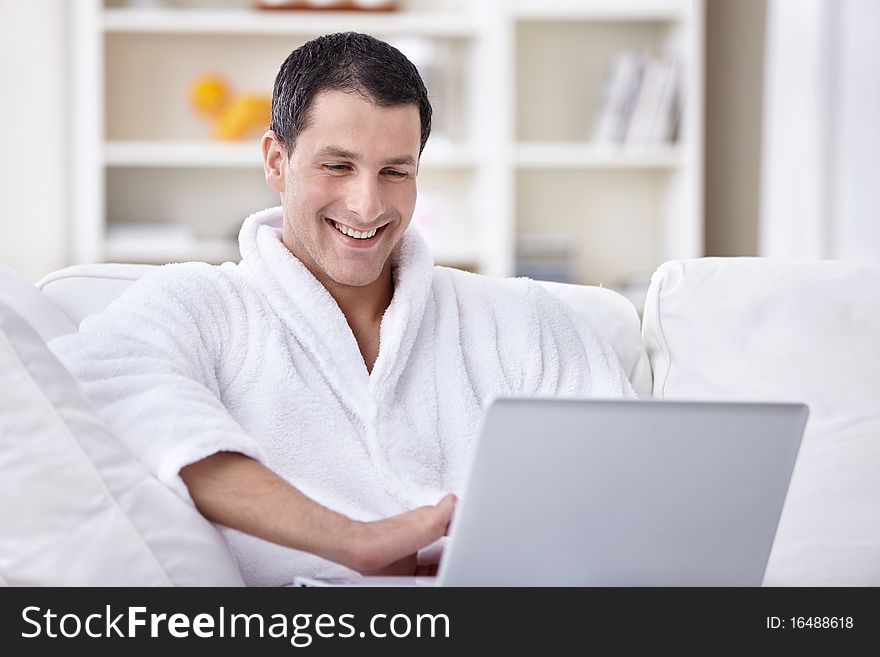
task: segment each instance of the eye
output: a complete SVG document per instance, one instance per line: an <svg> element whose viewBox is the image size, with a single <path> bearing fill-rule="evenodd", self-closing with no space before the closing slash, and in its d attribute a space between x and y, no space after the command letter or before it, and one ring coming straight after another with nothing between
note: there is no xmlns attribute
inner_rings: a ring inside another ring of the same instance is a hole
<svg viewBox="0 0 880 657"><path fill-rule="evenodd" d="M387 169L383 172L390 177L395 178L399 178L401 179L406 177L407 173L402 171L390 169Z"/></svg>
<svg viewBox="0 0 880 657"><path fill-rule="evenodd" d="M339 173L349 171L351 168L351 166L347 164L325 164L324 168L332 172Z"/></svg>

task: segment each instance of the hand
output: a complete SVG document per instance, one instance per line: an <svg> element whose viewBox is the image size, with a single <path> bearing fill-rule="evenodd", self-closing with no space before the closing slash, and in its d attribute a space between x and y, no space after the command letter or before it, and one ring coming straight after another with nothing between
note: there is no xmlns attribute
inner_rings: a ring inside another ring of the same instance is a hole
<svg viewBox="0 0 880 657"><path fill-rule="evenodd" d="M363 573L412 574L417 570L416 553L446 533L457 498L449 494L434 506L425 506L390 518L368 523L355 521L310 499L285 480L257 461L236 452L219 452L181 469L180 475L199 511L209 520L283 546L310 553Z"/></svg>
<svg viewBox="0 0 880 657"><path fill-rule="evenodd" d="M437 575L439 568L439 564L433 563L435 564L425 564L417 566L415 572L415 576L424 577L433 577Z"/></svg>
<svg viewBox="0 0 880 657"><path fill-rule="evenodd" d="M343 564L365 575L412 575L417 573L417 551L446 535L457 500L456 495L448 494L436 506L424 506L402 514L378 521L354 523L346 558Z"/></svg>

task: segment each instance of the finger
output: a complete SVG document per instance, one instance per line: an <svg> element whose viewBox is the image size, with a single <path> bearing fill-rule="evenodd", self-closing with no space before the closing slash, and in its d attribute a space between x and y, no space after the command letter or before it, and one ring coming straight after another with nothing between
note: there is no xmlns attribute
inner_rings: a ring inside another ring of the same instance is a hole
<svg viewBox="0 0 880 657"><path fill-rule="evenodd" d="M449 493L445 496L444 496L436 506L445 510L448 508L450 512L455 506L458 500L457 496L453 493Z"/></svg>
<svg viewBox="0 0 880 657"><path fill-rule="evenodd" d="M448 536L454 510L459 499L453 493L448 494L438 503L437 508L445 514L446 518L445 526L443 532L443 536Z"/></svg>

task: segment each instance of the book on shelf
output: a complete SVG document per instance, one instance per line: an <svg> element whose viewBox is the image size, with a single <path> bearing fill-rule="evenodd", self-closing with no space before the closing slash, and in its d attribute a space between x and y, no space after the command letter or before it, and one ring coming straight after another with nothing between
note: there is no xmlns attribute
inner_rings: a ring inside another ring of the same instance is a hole
<svg viewBox="0 0 880 657"><path fill-rule="evenodd" d="M617 55L609 68L604 85L601 104L592 137L595 143L635 146L668 144L673 140L676 123L679 92L679 77L677 64L672 60L654 57L644 52L625 51Z"/></svg>
<svg viewBox="0 0 880 657"><path fill-rule="evenodd" d="M532 279L565 283L577 283L576 262L577 253L574 246L575 240L573 235L567 234L520 234L517 239L516 261L515 266L517 276L524 276Z"/></svg>
<svg viewBox="0 0 880 657"><path fill-rule="evenodd" d="M627 51L618 54L612 61L608 71L603 89L601 106L592 136L594 142L598 144L609 144L620 143L625 135L629 116L639 87L644 55Z"/></svg>
<svg viewBox="0 0 880 657"><path fill-rule="evenodd" d="M671 143L675 140L677 134L678 120L680 112L681 93L680 80L680 67L676 61L667 61L666 65L667 73L665 83L657 105L649 141L654 144Z"/></svg>
<svg viewBox="0 0 880 657"><path fill-rule="evenodd" d="M628 124L624 142L628 144L650 144L653 140L653 129L661 111L665 88L671 75L669 63L651 56L645 64L640 86Z"/></svg>

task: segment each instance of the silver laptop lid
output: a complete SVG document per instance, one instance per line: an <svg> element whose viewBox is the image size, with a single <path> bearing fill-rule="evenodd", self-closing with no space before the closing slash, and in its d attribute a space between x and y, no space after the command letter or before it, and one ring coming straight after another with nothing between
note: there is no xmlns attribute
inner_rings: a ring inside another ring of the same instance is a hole
<svg viewBox="0 0 880 657"><path fill-rule="evenodd" d="M537 399L497 399L487 410L467 484L457 508L439 574L440 585L597 586L760 586L809 411L803 404Z"/></svg>

